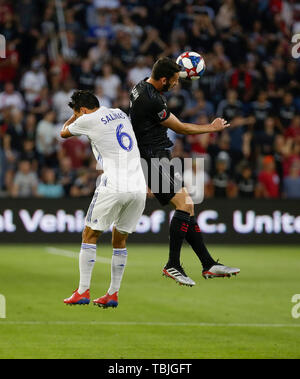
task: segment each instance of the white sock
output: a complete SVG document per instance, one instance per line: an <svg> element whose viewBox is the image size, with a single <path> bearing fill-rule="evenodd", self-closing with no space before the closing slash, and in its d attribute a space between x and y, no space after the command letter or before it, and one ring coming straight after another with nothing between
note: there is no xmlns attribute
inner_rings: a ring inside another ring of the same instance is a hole
<svg viewBox="0 0 300 379"><path fill-rule="evenodd" d="M127 260L127 250L126 248L124 249L113 249L113 254L111 264L111 281L110 286L108 292L109 295L111 295L117 291L119 291L122 279L126 264Z"/></svg>
<svg viewBox="0 0 300 379"><path fill-rule="evenodd" d="M82 243L79 258L80 281L78 290L79 294L81 294L91 287L90 286L90 285L93 268L96 261L96 244L94 244Z"/></svg>

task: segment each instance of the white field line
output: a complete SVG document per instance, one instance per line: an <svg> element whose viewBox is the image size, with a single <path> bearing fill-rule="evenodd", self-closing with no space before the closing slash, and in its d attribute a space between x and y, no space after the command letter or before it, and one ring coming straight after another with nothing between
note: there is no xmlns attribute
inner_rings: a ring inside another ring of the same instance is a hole
<svg viewBox="0 0 300 379"><path fill-rule="evenodd" d="M54 247L48 247L47 246L46 251L50 254L61 256L78 259L79 257L79 253L76 253L72 251L63 249L59 249ZM111 259L97 256L96 260L96 264L97 262L100 263L111 264Z"/></svg>
<svg viewBox="0 0 300 379"><path fill-rule="evenodd" d="M243 327L266 328L299 328L300 324L284 324L252 323L204 323L169 322L134 322L126 321L122 322L97 321L86 321L88 322L80 321L8 321L2 320L4 321L0 321L0 325L97 325L110 326L108 325L117 326L163 326L176 327L180 326L185 327Z"/></svg>

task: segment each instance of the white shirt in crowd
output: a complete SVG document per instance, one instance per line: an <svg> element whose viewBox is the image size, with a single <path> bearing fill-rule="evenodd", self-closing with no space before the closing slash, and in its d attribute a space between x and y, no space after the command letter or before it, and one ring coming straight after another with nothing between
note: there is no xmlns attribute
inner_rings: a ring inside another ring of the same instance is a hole
<svg viewBox="0 0 300 379"><path fill-rule="evenodd" d="M57 115L57 120L59 123L63 123L71 117L73 113L73 111L68 105L69 102L74 90L69 90L71 91L67 92L61 90L55 93L52 98L53 106L54 109Z"/></svg>
<svg viewBox="0 0 300 379"><path fill-rule="evenodd" d="M55 152L56 148L56 144L55 143L57 136L57 132L54 124L46 120L42 120L38 123L37 127L36 136L36 147L37 151L41 154L48 155L50 155Z"/></svg>
<svg viewBox="0 0 300 379"><path fill-rule="evenodd" d="M25 73L21 80L21 87L25 92L25 98L28 103L32 104L37 98L42 88L47 85L47 81L45 73L42 71L35 72L30 70ZM35 91L33 92L30 91Z"/></svg>
<svg viewBox="0 0 300 379"><path fill-rule="evenodd" d="M6 108L7 107L11 107L16 108L22 111L25 107L25 105L23 97L18 91L15 91L11 94L9 94L5 92L0 93L0 109Z"/></svg>
<svg viewBox="0 0 300 379"><path fill-rule="evenodd" d="M114 74L113 74L108 77L100 77L96 79L96 86L100 85L101 86L103 90L103 94L108 97L112 100L116 99L118 92L118 90L121 84L121 81L118 75Z"/></svg>
<svg viewBox="0 0 300 379"><path fill-rule="evenodd" d="M135 67L130 70L128 74L128 80L132 85L136 85L139 82L147 77L150 77L151 75L151 70L150 68L145 66L146 67Z"/></svg>

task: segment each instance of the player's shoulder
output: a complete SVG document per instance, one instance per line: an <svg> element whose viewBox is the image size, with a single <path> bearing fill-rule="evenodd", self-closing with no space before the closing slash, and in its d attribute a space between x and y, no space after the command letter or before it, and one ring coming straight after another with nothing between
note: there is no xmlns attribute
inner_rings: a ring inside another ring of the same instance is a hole
<svg viewBox="0 0 300 379"><path fill-rule="evenodd" d="M151 104L159 104L161 105L165 103L165 97L150 83L144 80L142 80L135 87L139 94L139 96L143 102L148 102L149 106Z"/></svg>

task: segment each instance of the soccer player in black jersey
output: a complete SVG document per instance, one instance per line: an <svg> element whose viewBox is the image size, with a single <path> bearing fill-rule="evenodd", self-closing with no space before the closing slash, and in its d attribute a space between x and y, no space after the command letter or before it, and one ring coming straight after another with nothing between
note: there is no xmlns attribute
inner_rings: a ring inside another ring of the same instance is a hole
<svg viewBox="0 0 300 379"><path fill-rule="evenodd" d="M186 135L217 132L224 130L230 125L222 118L216 118L211 124L203 125L184 123L169 111L166 100L163 94L175 87L178 83L181 67L169 58L160 58L153 66L151 77L140 81L132 90L130 94L130 117L137 140L141 156L147 163L147 173L144 171L148 185L162 206L170 203L176 209L170 225L169 259L163 270L164 275L173 279L180 284L191 286L195 285L194 281L186 275L180 263L180 252L184 238L190 244L200 260L202 265L202 275L206 278L230 276L239 272L239 268L233 268L217 263L210 255L204 243L202 235L194 215L194 204L182 181L171 168L169 147L173 146L167 135L168 127L177 133ZM156 173L160 182L159 190L153 191L152 179ZM170 185L168 193L162 190L165 184ZM157 158L162 160L163 164L157 166Z"/></svg>

